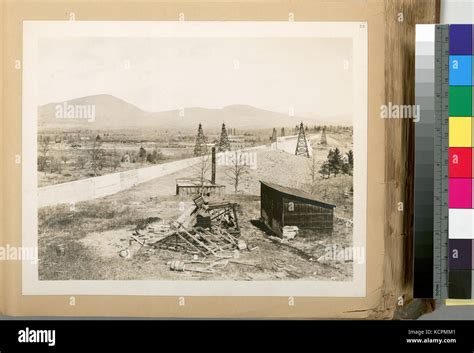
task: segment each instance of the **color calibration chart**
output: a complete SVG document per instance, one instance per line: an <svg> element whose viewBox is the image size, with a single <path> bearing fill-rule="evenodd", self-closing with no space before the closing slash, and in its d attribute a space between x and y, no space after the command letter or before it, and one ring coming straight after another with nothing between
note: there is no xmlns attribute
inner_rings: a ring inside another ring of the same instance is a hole
<svg viewBox="0 0 474 353"><path fill-rule="evenodd" d="M473 103L474 99L473 92L473 25L451 25L449 33L450 54L449 59L449 185L448 189L449 201L449 256L449 298L458 298L462 299L473 298L473 275L474 271L473 256L473 248L472 244L474 239L473 225L474 217L473 186L474 170L473 155L474 144Z"/></svg>
<svg viewBox="0 0 474 353"><path fill-rule="evenodd" d="M456 299L474 299L474 108L474 51L474 25L417 25L415 90L416 104L420 106L420 120L415 127L415 208L414 231L415 235L414 250L414 296L419 298Z"/></svg>

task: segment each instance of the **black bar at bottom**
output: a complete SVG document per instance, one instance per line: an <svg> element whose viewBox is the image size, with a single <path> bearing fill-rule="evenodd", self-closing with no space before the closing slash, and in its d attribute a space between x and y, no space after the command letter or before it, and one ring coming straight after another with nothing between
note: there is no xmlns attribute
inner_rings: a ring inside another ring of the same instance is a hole
<svg viewBox="0 0 474 353"><path fill-rule="evenodd" d="M190 321L178 320L170 321L140 320L126 321L110 320L44 321L2 320L0 324L0 351L5 353L20 352L186 352L352 352L473 352L474 338L472 333L473 321L338 321L204 321ZM30 341L34 330L44 331L43 337L48 337L46 330L54 330L54 345L50 345L46 342L19 342L20 334L28 332Z"/></svg>

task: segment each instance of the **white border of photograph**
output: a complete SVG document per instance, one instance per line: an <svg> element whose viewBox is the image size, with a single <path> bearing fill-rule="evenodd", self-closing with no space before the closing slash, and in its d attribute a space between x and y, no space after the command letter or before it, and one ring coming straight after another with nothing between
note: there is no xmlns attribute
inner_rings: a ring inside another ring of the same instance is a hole
<svg viewBox="0 0 474 353"><path fill-rule="evenodd" d="M144 37L247 38L251 37L340 38L352 38L353 58L353 101L354 152L356 159L354 167L354 211L353 246L362 249L366 260L367 146L367 83L368 61L367 22L209 22L97 21L23 21L23 59L22 134L22 246L27 247L36 247L38 243L38 177L37 172L38 78L38 39L48 37L116 37L125 38ZM353 276L351 281L280 280L276 281L224 281L202 280L198 281L122 280L39 280L37 264L23 260L22 269L22 295L140 295L163 296L313 296L336 297L363 297L366 293L366 262L353 261Z"/></svg>

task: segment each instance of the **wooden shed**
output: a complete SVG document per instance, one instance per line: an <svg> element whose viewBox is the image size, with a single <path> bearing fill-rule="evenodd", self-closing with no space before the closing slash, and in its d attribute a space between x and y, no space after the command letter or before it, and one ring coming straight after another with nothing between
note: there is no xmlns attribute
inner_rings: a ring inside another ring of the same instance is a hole
<svg viewBox="0 0 474 353"><path fill-rule="evenodd" d="M334 211L335 205L322 202L316 199L314 195L305 192L301 190L261 181L261 217L268 228L281 237L283 227L288 226L297 226L300 230L300 235L323 234L325 235L332 234L334 219Z"/></svg>

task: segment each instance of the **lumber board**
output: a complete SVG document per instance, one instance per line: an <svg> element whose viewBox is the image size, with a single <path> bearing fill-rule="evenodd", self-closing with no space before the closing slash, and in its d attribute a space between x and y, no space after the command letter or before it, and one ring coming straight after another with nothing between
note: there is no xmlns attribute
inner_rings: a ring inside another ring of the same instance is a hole
<svg viewBox="0 0 474 353"><path fill-rule="evenodd" d="M199 244L207 250L213 254L215 254L215 252L201 241L194 236L186 230L184 228L183 230L188 236Z"/></svg>
<svg viewBox="0 0 474 353"><path fill-rule="evenodd" d="M379 306L373 313L374 318L392 318L397 307L397 299L404 296L405 300L412 300L413 258L413 203L414 149L414 130L416 126L411 119L385 119L385 126L385 219L384 240L385 256L382 292L382 299ZM409 105L415 104L415 28L416 24L438 23L440 15L440 0L385 0L385 103ZM398 211L397 204L402 201L405 207L403 212ZM400 14L404 16L400 22Z"/></svg>
<svg viewBox="0 0 474 353"><path fill-rule="evenodd" d="M188 244L192 246L193 248L197 250L204 255L207 256L207 254L203 251L197 247L189 241L183 236L178 232L176 233L179 238L183 240Z"/></svg>

